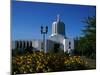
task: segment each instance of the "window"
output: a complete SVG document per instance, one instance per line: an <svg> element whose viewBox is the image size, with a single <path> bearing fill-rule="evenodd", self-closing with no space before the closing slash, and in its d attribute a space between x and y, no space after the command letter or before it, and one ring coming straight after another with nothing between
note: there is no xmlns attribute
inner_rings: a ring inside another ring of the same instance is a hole
<svg viewBox="0 0 100 75"><path fill-rule="evenodd" d="M71 42L69 42L69 50L71 47Z"/></svg>

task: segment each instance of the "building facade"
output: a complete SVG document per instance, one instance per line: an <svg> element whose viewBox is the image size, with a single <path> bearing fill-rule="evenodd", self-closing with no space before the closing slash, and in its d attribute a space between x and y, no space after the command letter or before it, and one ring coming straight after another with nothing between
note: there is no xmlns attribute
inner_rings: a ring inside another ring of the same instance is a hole
<svg viewBox="0 0 100 75"><path fill-rule="evenodd" d="M54 47L58 44L60 49L64 51L64 52L68 52L68 53L72 50L74 50L74 40L70 38L66 37L65 29L65 25L63 21L61 21L59 16L58 14L57 19L54 23L53 21L52 28L52 33L47 40L47 49L48 51L54 49L52 48L56 48Z"/></svg>
<svg viewBox="0 0 100 75"><path fill-rule="evenodd" d="M57 19L56 21L52 23L52 34L46 39L45 44L45 52L51 52L49 51L54 50L55 47L58 47L65 52L66 52L70 53L73 49L74 51L74 39L69 39L71 38L66 37L65 29L65 25L63 21L61 21L59 16L58 14ZM42 44L43 44L42 40L15 40L17 41L12 41L12 49L18 48L23 50L28 47L31 47L36 50L40 50L41 52Z"/></svg>

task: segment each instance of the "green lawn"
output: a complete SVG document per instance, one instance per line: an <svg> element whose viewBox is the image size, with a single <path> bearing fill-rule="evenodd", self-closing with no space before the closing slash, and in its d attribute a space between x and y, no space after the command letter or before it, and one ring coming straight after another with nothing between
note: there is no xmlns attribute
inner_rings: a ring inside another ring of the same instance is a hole
<svg viewBox="0 0 100 75"><path fill-rule="evenodd" d="M96 60L94 59L87 58L83 56L84 57L80 57L83 59L87 61L88 63L89 69L96 69Z"/></svg>

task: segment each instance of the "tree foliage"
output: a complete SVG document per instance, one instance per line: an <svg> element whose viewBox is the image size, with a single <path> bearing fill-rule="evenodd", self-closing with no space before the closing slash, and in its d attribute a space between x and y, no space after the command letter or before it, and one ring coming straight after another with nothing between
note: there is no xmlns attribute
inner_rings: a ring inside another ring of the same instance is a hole
<svg viewBox="0 0 100 75"><path fill-rule="evenodd" d="M97 57L96 56L96 17L89 17L85 19L83 20L85 21L82 21L84 24L85 25L83 31L82 29L83 35L84 36L77 38L79 39L75 39L76 47L75 45L76 51L77 52L79 52L77 53L83 55L93 58Z"/></svg>

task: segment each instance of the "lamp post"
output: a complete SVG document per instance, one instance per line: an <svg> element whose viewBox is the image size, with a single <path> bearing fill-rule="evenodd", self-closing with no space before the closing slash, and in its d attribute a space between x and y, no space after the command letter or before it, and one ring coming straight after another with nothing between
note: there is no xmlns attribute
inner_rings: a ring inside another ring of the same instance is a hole
<svg viewBox="0 0 100 75"><path fill-rule="evenodd" d="M41 26L41 34L43 34L43 38L42 49L45 50L46 53L45 44L46 46L45 41L45 35L46 35L48 31L48 27L47 26L45 27Z"/></svg>

